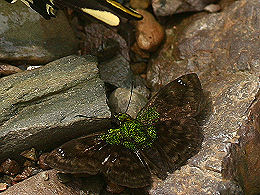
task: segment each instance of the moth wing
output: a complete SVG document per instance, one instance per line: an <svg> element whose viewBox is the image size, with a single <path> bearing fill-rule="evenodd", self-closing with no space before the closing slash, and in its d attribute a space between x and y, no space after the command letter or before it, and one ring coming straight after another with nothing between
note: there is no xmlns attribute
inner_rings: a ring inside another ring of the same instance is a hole
<svg viewBox="0 0 260 195"><path fill-rule="evenodd" d="M130 150L120 146L116 146L109 159L105 165L105 170L104 168L103 173L107 178L107 179L113 183L124 186L132 188L139 188L147 186L151 184L151 175L149 170L147 166L141 157L136 153Z"/></svg>
<svg viewBox="0 0 260 195"><path fill-rule="evenodd" d="M191 116L195 116L199 113L204 102L204 98L202 89L201 84L198 77L195 73L184 75L167 84L167 85L160 89L158 93L154 95L151 99L141 111L137 114L137 119L145 123L148 123L160 120L169 120ZM155 112L159 114L159 118L154 118L153 116Z"/></svg>
<svg viewBox="0 0 260 195"><path fill-rule="evenodd" d="M203 138L200 128L198 124L194 118L184 118L177 121L171 120L173 121L166 121L160 122L156 124L156 128L158 131L158 138L151 147L155 149L143 149L142 154L147 159L148 164L155 173L159 170L161 174L166 172L172 172L177 169L181 166L190 158L199 151ZM166 164L164 169L162 162ZM153 152L157 150L159 152Z"/></svg>
<svg viewBox="0 0 260 195"><path fill-rule="evenodd" d="M62 171L66 173L87 173L93 175L99 173L102 168L105 160L109 155L111 151L111 145L108 144L99 137L103 134L98 132L98 134L94 134L87 136L78 138L70 141L57 148L50 153L44 161L51 167L58 170Z"/></svg>

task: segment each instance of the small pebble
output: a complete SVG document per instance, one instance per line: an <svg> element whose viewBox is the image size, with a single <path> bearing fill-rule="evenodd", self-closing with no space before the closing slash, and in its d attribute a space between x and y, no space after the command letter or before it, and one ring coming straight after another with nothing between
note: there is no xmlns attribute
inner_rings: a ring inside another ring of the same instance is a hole
<svg viewBox="0 0 260 195"><path fill-rule="evenodd" d="M29 66L28 65L27 70L31 71L32 70L37 69L43 66Z"/></svg>
<svg viewBox="0 0 260 195"><path fill-rule="evenodd" d="M210 13L214 13L220 11L221 9L220 5L216 4L209 4L211 5L206 5L208 6L204 7L204 10L210 12Z"/></svg>
<svg viewBox="0 0 260 195"><path fill-rule="evenodd" d="M18 67L7 64L0 64L0 75L4 75L5 76L20 72L21 72L23 71L19 68Z"/></svg>
<svg viewBox="0 0 260 195"><path fill-rule="evenodd" d="M36 168L34 167L26 167L21 174L18 174L13 180L13 181L18 182L28 178L29 177L33 175L34 175L40 171Z"/></svg>
<svg viewBox="0 0 260 195"><path fill-rule="evenodd" d="M18 163L16 161L9 159L8 159L4 162L3 162L1 166L3 170L3 173L9 175L15 175L20 171L20 167Z"/></svg>
<svg viewBox="0 0 260 195"><path fill-rule="evenodd" d="M165 34L164 32L164 28L157 22L152 14L147 11L143 10L137 10L139 13L143 15L143 19L139 21L136 22L136 38L138 46L142 49L146 51L152 52L155 51L162 42L164 39Z"/></svg>
<svg viewBox="0 0 260 195"><path fill-rule="evenodd" d="M0 183L0 191L3 191L7 189L8 188L8 184L6 183Z"/></svg>
<svg viewBox="0 0 260 195"><path fill-rule="evenodd" d="M41 172L40 175L43 179L44 181L48 181L49 179L49 175L47 171L43 171L45 172Z"/></svg>
<svg viewBox="0 0 260 195"><path fill-rule="evenodd" d="M37 160L36 152L35 148L31 148L30 150L27 150L21 153L20 155L30 160L35 161Z"/></svg>

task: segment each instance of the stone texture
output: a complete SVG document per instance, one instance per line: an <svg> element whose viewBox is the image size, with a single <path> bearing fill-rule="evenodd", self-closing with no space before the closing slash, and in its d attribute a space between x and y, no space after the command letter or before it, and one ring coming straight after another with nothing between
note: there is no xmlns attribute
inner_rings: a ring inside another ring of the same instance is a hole
<svg viewBox="0 0 260 195"><path fill-rule="evenodd" d="M157 22L152 14L144 10L139 10L141 9L137 10L142 16L143 14L143 19L139 21L136 22L136 37L137 45L143 50L153 52L151 51L155 51L162 42L164 38L164 30L162 26Z"/></svg>
<svg viewBox="0 0 260 195"><path fill-rule="evenodd" d="M129 61L129 49L127 44L125 40L119 35L115 29L113 29L109 28L102 24L96 23L91 23L93 24L86 25L84 29L86 33L85 34L83 38L84 45L84 49L87 54L96 55L100 56L102 62L103 61L109 60L114 57L119 53L128 61ZM104 46L107 41L108 40L112 40L118 43L118 48L104 48ZM101 54L104 53L104 55Z"/></svg>
<svg viewBox="0 0 260 195"><path fill-rule="evenodd" d="M116 86L114 87L119 87L128 88L131 86L131 82L132 80L133 74L130 68L129 61L128 61L121 55L117 55L112 58L99 64L98 67L100 72L100 76L103 81L110 84Z"/></svg>
<svg viewBox="0 0 260 195"><path fill-rule="evenodd" d="M53 170L48 170L50 171L45 171L38 174L30 178L11 187L2 193L4 195L36 195L34 194L41 195L55 195L59 194L66 195L74 195L91 194L95 195L99 193L101 189L99 184L99 187L96 182L96 187L91 190L85 190L83 185L79 183L64 184L60 182L57 176L57 171ZM101 186L102 188L102 183Z"/></svg>
<svg viewBox="0 0 260 195"><path fill-rule="evenodd" d="M131 90L130 90L123 88L118 88L110 95L109 100L109 104L112 112L119 113L119 112L124 113L126 112L127 113L134 118L136 117L138 112L144 107L148 100L143 96L140 94L133 91L132 96L131 95ZM129 105L128 109L127 110L128 103ZM131 97L131 102L130 99L130 95ZM129 103L130 100L130 105Z"/></svg>
<svg viewBox="0 0 260 195"><path fill-rule="evenodd" d="M240 136L238 143L232 143L228 154L225 159L222 172L225 178L232 179L238 181L247 195L253 195L260 194L260 100L259 95L254 102L252 106L248 111L248 120L244 123L243 123L238 132Z"/></svg>
<svg viewBox="0 0 260 195"><path fill-rule="evenodd" d="M206 5L216 2L216 0L152 0L152 5L154 12L157 16L167 16L178 13L187 12L202 11Z"/></svg>
<svg viewBox="0 0 260 195"><path fill-rule="evenodd" d="M0 80L0 98L2 101L0 105L0 159L4 159L12 154L12 157L27 149L34 147L38 150L52 148L73 138L89 133L94 130L102 129L107 124L106 120L92 120L81 117L76 117L76 115L84 115L90 117L110 117L110 112L106 103L106 98L103 81L99 79L97 64L94 57L90 56L82 57L72 56L68 56L48 64L38 69L31 71L26 71L5 77Z"/></svg>
<svg viewBox="0 0 260 195"><path fill-rule="evenodd" d="M156 57L151 60L148 67L147 78L149 86L156 89L185 73L191 72L195 72L206 81L213 76L228 72L247 71L254 73L260 72L259 58L260 52L259 29L260 11L260 5L258 0L247 1L242 0L235 2L228 7L224 8L222 12L213 14L202 14L189 17L176 26L168 26L166 30L166 41L161 50L157 53Z"/></svg>
<svg viewBox="0 0 260 195"><path fill-rule="evenodd" d="M198 119L203 131L204 138L200 152L190 159L187 165L184 166L179 170L168 176L165 181L159 181L155 183L151 190L151 194L174 194L178 195L205 194L218 194L222 193L231 194L241 194L242 192L237 184L230 180L223 179L221 174L223 158L228 154L227 152L231 142L237 138L237 130L246 120L245 112L254 98L259 88L258 83L258 77L252 75L248 73L235 73L216 78L213 78L203 85L203 88L206 93L209 92L208 104L206 107L205 114Z"/></svg>
<svg viewBox="0 0 260 195"><path fill-rule="evenodd" d="M1 0L0 5L0 61L11 62L16 64L20 63L33 64L43 64L67 55L77 53L78 43L70 26L63 12L59 12L58 17L51 20L46 20L37 13L23 4L22 2L18 1L14 4L10 4Z"/></svg>
<svg viewBox="0 0 260 195"><path fill-rule="evenodd" d="M150 0L130 0L130 6L135 9L146 9L150 6L151 2Z"/></svg>
<svg viewBox="0 0 260 195"><path fill-rule="evenodd" d="M5 76L20 72L21 72L23 71L19 68L15 66L10 65L8 64L0 63L0 77L3 76Z"/></svg>

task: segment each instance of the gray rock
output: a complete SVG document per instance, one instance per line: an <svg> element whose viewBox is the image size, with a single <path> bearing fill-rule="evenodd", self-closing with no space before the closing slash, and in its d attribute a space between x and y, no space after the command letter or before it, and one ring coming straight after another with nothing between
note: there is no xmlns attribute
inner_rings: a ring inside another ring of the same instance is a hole
<svg viewBox="0 0 260 195"><path fill-rule="evenodd" d="M103 81L99 79L97 64L94 57L90 56L82 57L72 56L68 56L48 64L38 69L31 71L26 71L2 78L0 81L0 97L1 101L0 108L0 159L10 156L14 156L22 151L34 147L38 150L51 148L71 139L89 133L94 130L102 130L107 124L107 120L92 120L81 117L76 117L76 115L84 115L90 117L106 118L110 116L110 112L106 102L106 98Z"/></svg>
<svg viewBox="0 0 260 195"><path fill-rule="evenodd" d="M133 77L133 73L132 72L130 69L129 61L126 60L121 54L117 55L113 58L104 62L100 63L98 67L100 71L100 76L103 81L117 87L130 88L132 81Z"/></svg>
<svg viewBox="0 0 260 195"><path fill-rule="evenodd" d="M56 18L50 20L46 20L37 13L19 1L14 4L10 4L4 1L0 1L0 8L0 60L14 63L39 64L44 64L64 56L76 53L78 46L78 42L63 12L59 12Z"/></svg>
<svg viewBox="0 0 260 195"><path fill-rule="evenodd" d="M169 175L165 181L159 181L155 182L151 190L151 194L174 194L178 195L185 194L189 195L194 194L218 194L222 193L229 194L241 194L242 192L238 185L231 180L223 179L221 175L223 158L228 154L228 148L231 142L237 139L237 130L246 120L245 112L254 98L259 88L258 83L258 77L251 75L248 73L237 73L218 77L218 81L213 79L207 82L209 83L203 86L204 91L210 91L210 98L213 105L208 104L207 107L208 110L206 115L202 118L200 123L202 127L204 138L200 152L189 160L187 165Z"/></svg>
<svg viewBox="0 0 260 195"><path fill-rule="evenodd" d="M131 91L127 89L123 88L118 88L110 95L109 100L109 105L113 113L117 113L121 112L122 113L126 112L131 116L134 118L135 118L142 107L144 107L147 102L147 99L142 95L133 91L131 98L131 102L130 99ZM129 105L128 109L127 110L128 103ZM129 103L130 100L130 105Z"/></svg>
<svg viewBox="0 0 260 195"><path fill-rule="evenodd" d="M152 0L152 5L154 12L157 16L168 16L177 13L187 12L202 11L208 4L216 2L216 0Z"/></svg>

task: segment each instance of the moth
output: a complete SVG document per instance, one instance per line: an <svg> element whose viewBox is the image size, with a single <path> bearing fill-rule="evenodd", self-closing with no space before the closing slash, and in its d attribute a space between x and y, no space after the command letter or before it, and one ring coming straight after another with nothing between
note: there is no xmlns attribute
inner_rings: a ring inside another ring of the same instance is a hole
<svg viewBox="0 0 260 195"><path fill-rule="evenodd" d="M165 179L168 173L172 173L182 165L199 150L203 137L199 126L195 118L202 110L204 102L204 97L202 88L198 76L194 73L184 75L169 83L159 90L141 110L135 119L125 113L119 113L114 116L119 125L118 128L113 128L106 130L101 130L96 133L72 140L52 151L47 157L45 161L49 166L62 172L75 174L80 173L86 173L92 175L103 174L107 181L121 186L125 186L131 188L141 188L150 185L152 181L150 176L155 175L161 179Z"/></svg>
<svg viewBox="0 0 260 195"><path fill-rule="evenodd" d="M67 7L80 12L88 14L99 20L100 20L111 26L118 26L123 18L139 20L143 19L141 14L130 8L126 7L114 0L20 0L25 4L37 12L41 15L46 19L51 19L51 17L55 17L57 10ZM18 0L5 0L10 3L14 3Z"/></svg>

